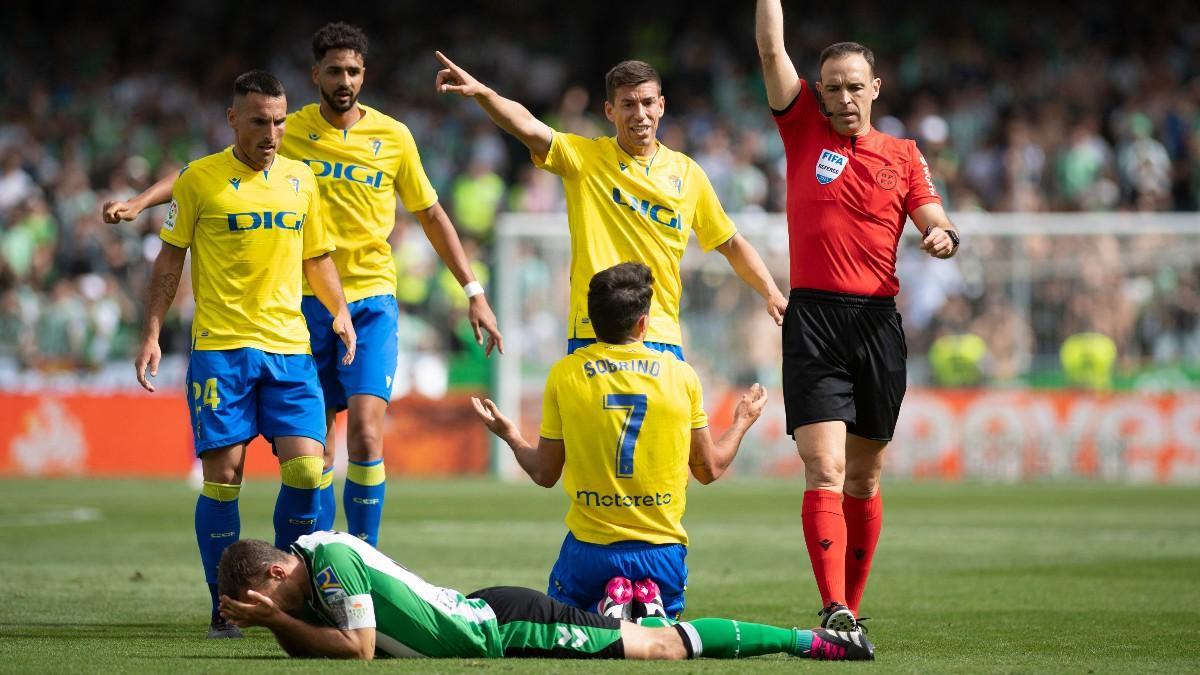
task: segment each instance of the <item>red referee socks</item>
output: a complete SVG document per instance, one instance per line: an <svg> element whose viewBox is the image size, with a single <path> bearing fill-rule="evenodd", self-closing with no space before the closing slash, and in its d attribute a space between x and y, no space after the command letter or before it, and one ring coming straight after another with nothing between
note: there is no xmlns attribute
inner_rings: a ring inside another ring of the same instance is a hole
<svg viewBox="0 0 1200 675"><path fill-rule="evenodd" d="M845 559L845 582L847 594L847 605L857 618L859 611L859 605L866 586L871 564L881 530L882 518L882 506L881 493L877 491L873 497L866 499L845 495L842 504L847 536L847 543Z"/></svg>
<svg viewBox="0 0 1200 675"><path fill-rule="evenodd" d="M847 539L847 523L843 513L843 494L820 489L804 491L802 507L802 522L805 541L818 588L822 598L822 607L828 606L832 602L840 604L846 604L846 590L845 586Z"/></svg>

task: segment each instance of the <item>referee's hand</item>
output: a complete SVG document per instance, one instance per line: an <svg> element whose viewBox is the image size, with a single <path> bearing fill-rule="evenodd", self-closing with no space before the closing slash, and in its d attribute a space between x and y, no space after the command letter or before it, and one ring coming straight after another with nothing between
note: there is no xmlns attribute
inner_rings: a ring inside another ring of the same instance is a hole
<svg viewBox="0 0 1200 675"><path fill-rule="evenodd" d="M927 229L920 248L933 257L943 259L951 257L955 251L956 246L947 231L940 227L934 226Z"/></svg>

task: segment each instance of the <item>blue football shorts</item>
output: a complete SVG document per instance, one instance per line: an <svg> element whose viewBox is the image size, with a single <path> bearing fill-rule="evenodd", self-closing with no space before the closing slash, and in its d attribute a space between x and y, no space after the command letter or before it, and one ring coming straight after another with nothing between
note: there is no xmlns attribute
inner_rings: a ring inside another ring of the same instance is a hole
<svg viewBox="0 0 1200 675"><path fill-rule="evenodd" d="M269 442L279 436L303 436L324 443L326 433L324 402L313 360L309 354L273 354L252 347L227 350L195 350L191 352L186 386L196 454L250 440L261 433Z"/></svg>
<svg viewBox="0 0 1200 675"><path fill-rule="evenodd" d="M686 563L687 548L680 544L651 544L643 542L627 541L604 545L580 542L569 532L563 542L558 559L551 570L547 595L567 605L594 612L604 594L607 582L614 577L623 576L635 582L647 578L653 579L659 586L667 616L676 620L682 614L688 574Z"/></svg>
<svg viewBox="0 0 1200 675"><path fill-rule="evenodd" d="M645 341L643 344L651 350L663 353L669 353L673 355L680 361L685 361L681 346L667 343ZM569 338L567 346L567 354L571 354L578 349L597 342L596 338Z"/></svg>
<svg viewBox="0 0 1200 675"><path fill-rule="evenodd" d="M397 365L399 308L394 295L379 295L365 298L348 304L357 338L355 360L349 367L340 363L346 350L341 340L332 330L332 316L315 296L304 296L301 307L309 331L312 351L327 407L339 411L346 409L350 396L364 394L376 396L386 401L390 400Z"/></svg>

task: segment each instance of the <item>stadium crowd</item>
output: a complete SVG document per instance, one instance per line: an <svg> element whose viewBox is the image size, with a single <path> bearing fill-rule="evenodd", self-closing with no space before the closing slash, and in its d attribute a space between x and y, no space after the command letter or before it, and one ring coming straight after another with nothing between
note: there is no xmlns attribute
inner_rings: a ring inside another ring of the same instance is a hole
<svg viewBox="0 0 1200 675"><path fill-rule="evenodd" d="M148 2L81 11L64 18L53 3L12 16L0 34L0 373L87 371L127 359L141 320L138 311L164 208L115 227L101 223L100 203L127 198L187 161L226 146L232 138L224 116L234 75L250 67L266 67L285 81L292 110L314 99L306 37L329 16L299 11L279 17L260 7L233 22L230 8L210 3L157 12ZM1077 2L1036 8L980 7L968 20L951 9L859 8L841 17L807 17L789 26L789 48L805 76L812 77L820 48L839 39L856 39L874 48L884 88L874 116L880 130L917 140L951 212L1194 211L1200 208L1200 8L1183 2L1153 13L1129 6ZM712 3L704 13L693 3L654 8L640 25L613 24L599 8L563 9L538 2L434 19L433 8L378 7L373 15L341 17L365 25L374 41L362 100L406 122L417 140L426 169L470 251L490 260L497 213L563 211L559 179L532 167L526 154L473 107L436 97L434 47L469 65L558 129L590 136L610 133L602 112L603 72L620 58L644 58L662 71L667 108L659 139L699 161L730 213L784 210L782 147L765 102L753 41L752 8ZM913 355L924 354L940 334L977 333L989 347L988 378L1007 383L1056 363L1062 339L1078 331L1096 331L1112 338L1125 367L1200 362L1200 241L1098 235L1071 242L1072 267L1046 238L973 240L950 271L935 272L901 252L902 301ZM487 377L474 355L457 285L404 212L393 236L406 352L452 354L465 383ZM687 271L684 313L698 341L710 332L698 328L760 307L720 288L723 279L701 266ZM1032 277L1018 294L1011 279L983 274L987 262L1018 256L1059 274ZM162 347L177 354L187 351L188 289L184 288ZM526 256L521 274L528 289L552 289L536 256ZM755 349L752 336L747 346L755 369L776 369L770 348ZM763 251L783 282L784 259ZM1013 300L1021 294L1034 300L1018 312ZM264 41L255 18L273 25Z"/></svg>

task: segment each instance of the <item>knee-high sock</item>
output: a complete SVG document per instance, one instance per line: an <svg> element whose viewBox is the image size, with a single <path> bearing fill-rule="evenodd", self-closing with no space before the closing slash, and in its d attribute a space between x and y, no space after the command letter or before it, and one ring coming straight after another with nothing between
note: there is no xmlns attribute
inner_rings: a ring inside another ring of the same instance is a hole
<svg viewBox="0 0 1200 675"><path fill-rule="evenodd" d="M314 531L319 511L319 490L324 462L320 456L301 456L280 463L281 485L274 512L275 538L276 547L286 550L297 538Z"/></svg>
<svg viewBox="0 0 1200 675"><path fill-rule="evenodd" d="M377 460L362 462L349 461L343 496L343 504L349 532L374 546L378 546L378 534L386 490L386 474L382 458Z"/></svg>
<svg viewBox="0 0 1200 675"><path fill-rule="evenodd" d="M817 585L822 598L822 605L827 606L831 603L845 604L845 564L847 527L843 512L841 493L818 489L804 491L802 510L802 522L805 541Z"/></svg>
<svg viewBox="0 0 1200 675"><path fill-rule="evenodd" d="M319 513L316 525L316 530L333 530L337 511L336 497L333 485L333 467L323 470L320 484L319 507Z"/></svg>
<svg viewBox="0 0 1200 675"><path fill-rule="evenodd" d="M851 611L858 617L859 605L865 589L882 524L882 506L881 493L877 492L872 498L864 499L844 495L843 508L847 532L847 550L845 565L846 602Z"/></svg>
<svg viewBox="0 0 1200 675"><path fill-rule="evenodd" d="M222 554L226 548L240 538L240 518L238 500L240 485L224 484L205 481L196 504L194 521L197 541L206 582L212 599L212 614L216 616L218 603L217 580L218 565Z"/></svg>
<svg viewBox="0 0 1200 675"><path fill-rule="evenodd" d="M732 659L779 653L802 654L811 647L812 632L807 630L787 629L768 625L717 618L704 618L679 623L675 625L688 650L689 658L703 657Z"/></svg>

